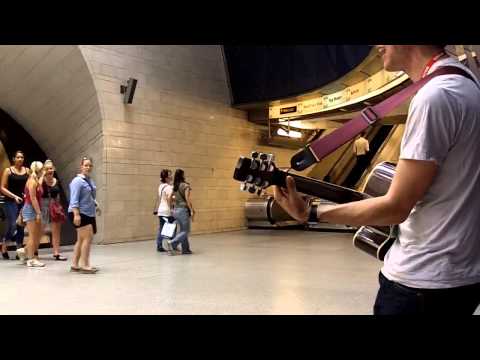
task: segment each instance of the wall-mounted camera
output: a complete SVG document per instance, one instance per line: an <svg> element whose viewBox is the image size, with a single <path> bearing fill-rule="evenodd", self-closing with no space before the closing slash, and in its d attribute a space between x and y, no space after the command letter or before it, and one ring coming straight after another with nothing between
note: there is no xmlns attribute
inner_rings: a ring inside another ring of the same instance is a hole
<svg viewBox="0 0 480 360"><path fill-rule="evenodd" d="M124 94L124 98L123 100L124 104L132 104L135 91L137 83L137 80L133 78L129 78L127 82L127 85L122 85L120 86L120 90L121 94Z"/></svg>

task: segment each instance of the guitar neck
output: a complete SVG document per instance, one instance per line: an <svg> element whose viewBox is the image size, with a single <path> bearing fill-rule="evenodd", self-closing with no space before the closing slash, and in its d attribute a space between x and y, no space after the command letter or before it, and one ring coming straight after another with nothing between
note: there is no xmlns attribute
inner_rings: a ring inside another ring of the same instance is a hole
<svg viewBox="0 0 480 360"><path fill-rule="evenodd" d="M326 182L319 180L285 172L276 168L272 178L273 185L277 185L282 187L286 187L286 178L288 175L293 177L295 181L297 190L298 191L305 194L321 198L339 204L366 199L370 197L366 194L347 188Z"/></svg>

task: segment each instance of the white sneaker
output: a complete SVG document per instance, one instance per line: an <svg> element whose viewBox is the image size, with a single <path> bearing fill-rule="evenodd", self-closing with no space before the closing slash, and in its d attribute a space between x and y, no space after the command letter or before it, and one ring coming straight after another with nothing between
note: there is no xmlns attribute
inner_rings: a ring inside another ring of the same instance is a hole
<svg viewBox="0 0 480 360"><path fill-rule="evenodd" d="M46 264L42 263L36 259L32 259L27 261L27 266L30 267L44 267L45 265Z"/></svg>
<svg viewBox="0 0 480 360"><path fill-rule="evenodd" d="M176 254L171 243L172 243L172 240L164 239L164 241L163 245L165 249L166 247L167 253L169 256L173 256L176 255Z"/></svg>
<svg viewBox="0 0 480 360"><path fill-rule="evenodd" d="M25 250L24 248L20 248L16 250L16 254L18 255L19 259L22 263L23 264L27 263L26 262L26 257Z"/></svg>

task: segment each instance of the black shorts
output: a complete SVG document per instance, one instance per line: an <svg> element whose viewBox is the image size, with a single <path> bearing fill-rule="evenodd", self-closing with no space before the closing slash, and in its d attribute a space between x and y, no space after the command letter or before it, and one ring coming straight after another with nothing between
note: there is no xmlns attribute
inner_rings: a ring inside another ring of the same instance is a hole
<svg viewBox="0 0 480 360"><path fill-rule="evenodd" d="M87 225L92 225L93 229L93 234L97 234L96 218L94 217L90 217L86 215L80 213L81 221L80 225L78 226L75 225L73 221L74 217L74 216L73 212L69 212L68 215L68 217L75 228L79 228L83 227Z"/></svg>

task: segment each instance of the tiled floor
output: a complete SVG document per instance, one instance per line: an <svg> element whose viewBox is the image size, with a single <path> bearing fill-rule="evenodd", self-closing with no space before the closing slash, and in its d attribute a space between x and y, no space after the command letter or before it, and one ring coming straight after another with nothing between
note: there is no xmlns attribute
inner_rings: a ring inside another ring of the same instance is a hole
<svg viewBox="0 0 480 360"><path fill-rule="evenodd" d="M250 230L216 234L193 236L190 242L195 255L170 257L154 251L154 241L95 246L92 251L92 264L100 267L101 271L94 275L77 274L68 272L70 262L55 262L46 259L50 256L46 250L41 250L41 260L45 259L48 267L41 269L32 269L19 265L17 261L0 261L0 271L2 275L0 283L0 314L370 314L377 289L377 275L381 263L353 248L351 244L351 234L337 233L305 232L296 230L283 231ZM63 254L71 257L71 249Z"/></svg>

